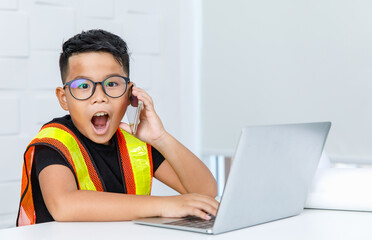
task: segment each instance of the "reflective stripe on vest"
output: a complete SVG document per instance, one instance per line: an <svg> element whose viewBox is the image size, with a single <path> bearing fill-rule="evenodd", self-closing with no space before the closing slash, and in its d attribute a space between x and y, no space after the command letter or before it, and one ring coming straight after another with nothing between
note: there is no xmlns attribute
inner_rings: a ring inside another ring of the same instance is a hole
<svg viewBox="0 0 372 240"><path fill-rule="evenodd" d="M78 189L84 190L103 191L103 185L86 150L72 131L62 124L56 123L52 123L44 126L37 135L31 142L27 148L24 157L24 163L22 176L21 199L17 222L17 226L35 224L36 218L33 201L31 185L31 171L35 148L36 145L48 145L59 151L66 159L73 169L74 174L77 180ZM128 194L149 195L151 191L153 166L152 163L151 146L143 142L122 130L122 129L116 131L118 145L122 166L126 189Z"/></svg>
<svg viewBox="0 0 372 240"><path fill-rule="evenodd" d="M140 195L149 195L151 190L152 174L152 167L151 165L152 161L150 161L148 153L148 148L147 144L134 137L128 133L123 130L120 131L123 133L125 139L132 168L134 181L135 185L135 190L136 190L135 194Z"/></svg>
<svg viewBox="0 0 372 240"><path fill-rule="evenodd" d="M72 135L65 131L61 129L53 127L50 127L42 129L35 138L38 139L49 138L56 139L59 141L68 149L72 159L75 172L78 180L80 190L91 190L95 191L97 190L92 181L89 175L87 166L84 159L79 147L76 139Z"/></svg>

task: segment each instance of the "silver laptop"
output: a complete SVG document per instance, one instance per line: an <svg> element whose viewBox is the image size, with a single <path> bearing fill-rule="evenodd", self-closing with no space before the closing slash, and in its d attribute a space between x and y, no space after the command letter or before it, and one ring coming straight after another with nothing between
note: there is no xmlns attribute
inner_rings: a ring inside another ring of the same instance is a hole
<svg viewBox="0 0 372 240"><path fill-rule="evenodd" d="M303 211L309 187L316 170L331 125L329 121L319 123L310 123L247 127L242 130L229 175L216 217L209 221L194 217L182 218L145 218L134 221L140 224L213 234L217 234L260 224L297 215Z"/></svg>

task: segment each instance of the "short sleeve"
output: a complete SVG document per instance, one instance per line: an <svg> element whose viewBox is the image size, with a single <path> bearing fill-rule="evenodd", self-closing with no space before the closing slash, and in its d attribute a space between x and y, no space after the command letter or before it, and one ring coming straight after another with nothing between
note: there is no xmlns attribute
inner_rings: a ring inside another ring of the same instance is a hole
<svg viewBox="0 0 372 240"><path fill-rule="evenodd" d="M158 168L162 163L165 159L164 157L158 150L151 146L151 150L153 163L153 173L155 173Z"/></svg>
<svg viewBox="0 0 372 240"><path fill-rule="evenodd" d="M50 147L41 145L42 146L36 146L35 148L34 165L35 163L36 176L39 176L39 174L45 167L56 164L63 165L67 167L69 167L65 160L64 159L58 151Z"/></svg>

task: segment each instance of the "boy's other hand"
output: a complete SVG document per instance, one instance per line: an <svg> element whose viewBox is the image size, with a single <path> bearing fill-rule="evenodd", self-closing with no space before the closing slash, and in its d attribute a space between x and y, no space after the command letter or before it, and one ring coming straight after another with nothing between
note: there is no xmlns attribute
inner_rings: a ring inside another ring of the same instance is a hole
<svg viewBox="0 0 372 240"><path fill-rule="evenodd" d="M160 119L155 111L152 99L147 92L140 88L133 86L132 93L136 97L143 102L143 108L140 114L140 122L137 129L135 136L141 140L148 143L152 145L159 139L166 134L166 132ZM120 127L121 128L129 133L132 131L127 123L121 122Z"/></svg>
<svg viewBox="0 0 372 240"><path fill-rule="evenodd" d="M220 203L213 198L208 196L196 194L185 194L183 195L166 197L166 201L163 202L163 206L161 208L161 217L185 217L191 215L199 217L206 220L211 220L211 215L216 216L217 210Z"/></svg>

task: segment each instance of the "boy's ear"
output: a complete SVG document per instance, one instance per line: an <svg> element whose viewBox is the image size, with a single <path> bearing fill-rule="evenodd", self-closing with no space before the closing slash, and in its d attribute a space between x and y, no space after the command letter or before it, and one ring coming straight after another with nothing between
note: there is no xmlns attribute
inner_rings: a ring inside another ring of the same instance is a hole
<svg viewBox="0 0 372 240"><path fill-rule="evenodd" d="M67 102L65 91L62 87L57 87L56 90L56 95L58 99L60 106L66 111L68 111L68 107Z"/></svg>
<svg viewBox="0 0 372 240"><path fill-rule="evenodd" d="M129 100L128 105L130 105L132 103L134 95L133 97L132 93L132 89L134 84L131 82L130 83L128 88L129 90L129 92L128 96Z"/></svg>

